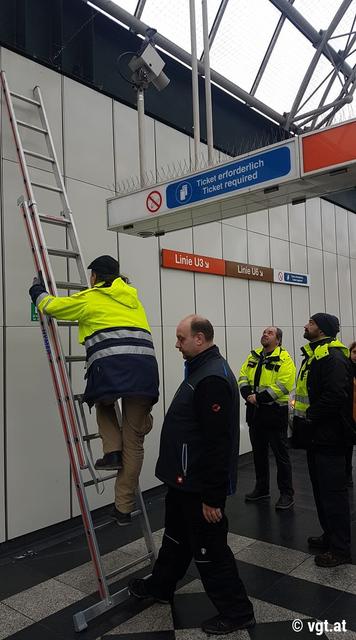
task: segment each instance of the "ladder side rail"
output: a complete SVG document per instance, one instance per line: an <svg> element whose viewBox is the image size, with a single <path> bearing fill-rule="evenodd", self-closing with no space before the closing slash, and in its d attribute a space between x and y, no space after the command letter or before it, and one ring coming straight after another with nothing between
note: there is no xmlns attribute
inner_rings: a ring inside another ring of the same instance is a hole
<svg viewBox="0 0 356 640"><path fill-rule="evenodd" d="M40 89L37 85L34 89L34 95L40 104L40 115L41 123L48 133L46 136L46 142L49 155L54 158L54 171L57 183L57 185L61 188L62 192L63 203L65 208L65 216L71 220L72 226L72 230L68 229L68 231L72 247L79 256L76 260L79 274L82 283L89 285L87 273L84 267L84 260L80 245L78 236L76 232L73 215L69 203L63 178L60 169L57 156L55 149L54 144L41 93Z"/></svg>
<svg viewBox="0 0 356 640"><path fill-rule="evenodd" d="M21 139L18 127L15 113L11 98L11 96L4 70L0 74L1 82L3 89L9 117L10 123L14 138L18 157L25 186L27 198L29 202L34 201L34 194L31 182Z"/></svg>
<svg viewBox="0 0 356 640"><path fill-rule="evenodd" d="M89 438L89 434L86 417L82 401L78 399L76 407L76 413L79 425L84 428L81 431L82 442L83 441L83 437L87 437L85 454L88 469L95 487L96 491L99 495L103 493L103 490L100 490L99 486L99 482L103 482L106 480L100 476L98 478L95 471L93 453L91 446L91 442Z"/></svg>
<svg viewBox="0 0 356 640"><path fill-rule="evenodd" d="M73 396L64 354L56 321L51 318L47 321L48 333L52 339L54 352L53 356L58 368L59 379L63 390L63 395L62 400L68 408L69 422L76 447L79 462L82 467L86 467L85 455L76 419L76 414ZM23 215L28 236L35 263L35 268L47 275L54 281L46 247L43 247L44 238L40 224L36 225L36 220L39 220L36 205L31 206L31 213L26 201L22 198L19 198L19 205Z"/></svg>
<svg viewBox="0 0 356 640"><path fill-rule="evenodd" d="M72 423L68 414L68 403L59 383L61 379L61 374L58 370L59 364L55 354L56 348L51 339L55 332L50 330L50 324L56 329L53 319L46 316L40 313L41 327L44 344L48 359L64 435L73 478L76 490L90 553L94 567L98 584L98 590L101 598L106 600L110 605L110 595L104 571L101 560L100 552L97 541L80 469L80 465L75 455L75 449L73 445L76 444L75 437L68 428L68 424ZM22 206L27 214L25 217L25 223L33 254L36 268L40 271L41 265L41 256L36 249L36 242L26 201L23 201Z"/></svg>
<svg viewBox="0 0 356 640"><path fill-rule="evenodd" d="M139 517L148 553L150 556L150 558L152 569L158 556L158 553L156 547L153 537L151 527L148 518L147 512L141 490L139 484L136 490L136 495L138 499L140 511Z"/></svg>

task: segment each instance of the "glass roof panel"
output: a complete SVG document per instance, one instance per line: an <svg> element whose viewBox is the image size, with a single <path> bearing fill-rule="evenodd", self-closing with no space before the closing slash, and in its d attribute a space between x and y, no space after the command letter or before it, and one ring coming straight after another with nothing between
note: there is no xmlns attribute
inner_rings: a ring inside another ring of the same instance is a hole
<svg viewBox="0 0 356 640"><path fill-rule="evenodd" d="M138 0L114 0L112 1L123 9L132 14L134 14L134 13L136 9ZM95 3L95 0L92 1Z"/></svg>
<svg viewBox="0 0 356 640"><path fill-rule="evenodd" d="M281 15L270 0L229 0L211 48L210 57L211 67L245 90L250 91ZM263 102L280 113L289 111L315 51L310 42L286 19L255 95ZM158 32L190 53L190 36L189 0L146 0L141 19L151 27L156 28ZM293 6L317 31L327 28L343 0L294 0ZM301 112L306 112L318 106L329 80L322 82L332 70L332 64L322 55L302 100ZM356 0L353 0L344 17L336 29L330 43L335 51L343 50L348 41L347 31L356 30L354 23ZM198 57L203 51L201 0L195 0L197 31L197 43ZM208 0L208 20L210 31L222 0ZM112 0L129 13L134 14L138 0ZM333 86L326 99L327 104L337 97L342 86L336 76ZM347 62L351 68L356 64L356 42L347 57ZM344 106L342 113L356 115L356 99L353 104Z"/></svg>
<svg viewBox="0 0 356 640"><path fill-rule="evenodd" d="M147 0L141 17L142 21L158 31L162 35L169 39L190 53L191 52L190 29L190 23L189 0L171 0L167 1L159 0ZM195 0L196 25L197 37L197 51L199 57L203 49L203 36L202 21L201 0ZM210 30L222 0L208 0L208 26Z"/></svg>
<svg viewBox="0 0 356 640"><path fill-rule="evenodd" d="M268 0L230 0L226 9L211 49L210 58L211 67L245 90L249 92L258 71L281 14Z"/></svg>
<svg viewBox="0 0 356 640"><path fill-rule="evenodd" d="M283 26L280 34L272 53L256 93L256 97L280 113L286 112L290 111L294 99L315 51L310 42L287 20Z"/></svg>
<svg viewBox="0 0 356 640"><path fill-rule="evenodd" d="M356 32L355 7L354 3L352 3L341 20L339 24L336 28L330 41L331 46L337 51L344 50L352 36L345 35L351 31ZM352 62L351 57L347 59L348 64L352 66ZM355 43L350 51L355 51L356 47Z"/></svg>
<svg viewBox="0 0 356 640"><path fill-rule="evenodd" d="M321 29L325 30L329 25L340 5L342 0L295 0L293 4L294 8L318 31Z"/></svg>
<svg viewBox="0 0 356 640"><path fill-rule="evenodd" d="M325 105L330 103L337 98L341 89L341 84L337 77L335 79L334 68L327 58L321 56L315 69L306 91L302 99L297 115L300 114L306 113L314 109L318 108L331 79L333 77L333 83L324 100L323 103ZM322 120L325 116L321 116Z"/></svg>

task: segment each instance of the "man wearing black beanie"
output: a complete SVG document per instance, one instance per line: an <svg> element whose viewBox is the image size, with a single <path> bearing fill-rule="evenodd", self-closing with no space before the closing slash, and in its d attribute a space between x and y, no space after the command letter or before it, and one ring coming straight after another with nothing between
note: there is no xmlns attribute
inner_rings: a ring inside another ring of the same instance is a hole
<svg viewBox="0 0 356 640"><path fill-rule="evenodd" d="M304 336L310 343L301 348L304 358L298 376L294 411L292 443L295 448L306 448L308 465L320 525L323 531L322 536L312 536L308 538L308 546L319 550L319 554L315 556L315 563L321 567L332 567L351 562L351 533L349 501L346 482L345 459L346 450L355 438L354 425L352 416L353 396L353 378L348 348L335 338L340 329L338 317L327 313L315 313L305 326Z"/></svg>

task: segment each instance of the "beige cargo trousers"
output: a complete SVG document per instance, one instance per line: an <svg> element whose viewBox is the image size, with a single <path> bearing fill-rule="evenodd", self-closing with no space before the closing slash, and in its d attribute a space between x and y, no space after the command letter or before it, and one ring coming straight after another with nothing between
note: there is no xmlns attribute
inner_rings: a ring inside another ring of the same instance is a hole
<svg viewBox="0 0 356 640"><path fill-rule="evenodd" d="M151 398L137 396L122 398L122 423L120 427L117 417L114 404L96 403L96 417L100 435L102 439L103 450L104 454L121 450L123 467L118 472L115 484L115 506L122 513L131 513L135 506L135 491L137 487L144 457L144 450L143 445L145 436L152 430L153 420L151 413L152 403Z"/></svg>

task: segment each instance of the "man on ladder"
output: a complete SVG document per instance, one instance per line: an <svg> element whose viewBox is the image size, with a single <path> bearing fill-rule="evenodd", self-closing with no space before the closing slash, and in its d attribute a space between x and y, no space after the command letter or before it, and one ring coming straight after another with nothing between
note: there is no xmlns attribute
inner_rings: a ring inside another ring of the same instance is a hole
<svg viewBox="0 0 356 640"><path fill-rule="evenodd" d="M103 457L97 460L94 467L99 470L118 470L115 488L115 503L112 515L121 526L130 524L135 502L135 492L143 461L143 443L145 435L152 429L152 417L150 413L153 404L157 402L159 381L157 362L149 326L143 306L138 298L137 291L120 276L118 261L107 254L95 259L88 267L91 271L90 288L66 297L51 296L46 290L40 278L35 278L29 292L33 302L41 313L66 321L78 321L78 341L86 347L87 370L86 375L87 383L83 398L90 408L95 404L98 427L103 445ZM122 398L122 424L120 428L114 404L118 398Z"/></svg>

